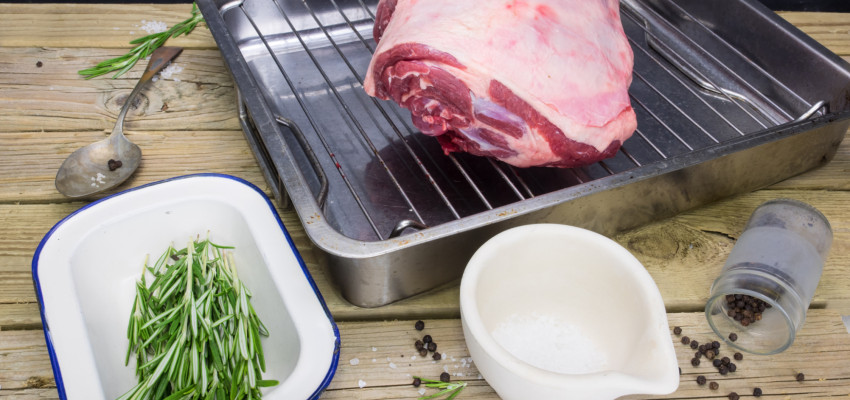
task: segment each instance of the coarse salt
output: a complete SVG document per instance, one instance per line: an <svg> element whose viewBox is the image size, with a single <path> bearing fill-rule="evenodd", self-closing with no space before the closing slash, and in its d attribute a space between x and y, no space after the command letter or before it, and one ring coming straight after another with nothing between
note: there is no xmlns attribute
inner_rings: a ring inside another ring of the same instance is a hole
<svg viewBox="0 0 850 400"><path fill-rule="evenodd" d="M396 369L397 367L397 365L395 363L391 362L390 361L389 366L392 369Z"/></svg>
<svg viewBox="0 0 850 400"><path fill-rule="evenodd" d="M377 348L376 347L372 347L372 351L375 352L377 351Z"/></svg>
<svg viewBox="0 0 850 400"><path fill-rule="evenodd" d="M178 65L172 62L161 71L160 70L159 76L163 79L172 79L176 81L180 80L172 76L183 71L183 67Z"/></svg>
<svg viewBox="0 0 850 400"><path fill-rule="evenodd" d="M420 388L418 391L418 392L420 395L424 395L426 392L425 388Z"/></svg>
<svg viewBox="0 0 850 400"><path fill-rule="evenodd" d="M159 21L153 21L141 20L142 25L140 27L144 30L149 34L159 33L165 31L169 28L166 23Z"/></svg>
<svg viewBox="0 0 850 400"><path fill-rule="evenodd" d="M416 360L417 358L416 354L415 356L414 354L412 357L411 355L411 360Z"/></svg>
<svg viewBox="0 0 850 400"><path fill-rule="evenodd" d="M360 364L359 363L359 359L357 358L352 358L350 361L350 363L352 366Z"/></svg>
<svg viewBox="0 0 850 400"><path fill-rule="evenodd" d="M599 371L605 369L608 364L607 355L599 349L596 343L584 334L579 328L560 318L550 315L541 315L534 313L530 315L514 314L498 325L492 333L494 339L509 352L518 358L534 366L554 372L565 373L585 373Z"/></svg>
<svg viewBox="0 0 850 400"><path fill-rule="evenodd" d="M358 382L359 389L360 388L362 388L366 386L366 382L364 380L360 379Z"/></svg>

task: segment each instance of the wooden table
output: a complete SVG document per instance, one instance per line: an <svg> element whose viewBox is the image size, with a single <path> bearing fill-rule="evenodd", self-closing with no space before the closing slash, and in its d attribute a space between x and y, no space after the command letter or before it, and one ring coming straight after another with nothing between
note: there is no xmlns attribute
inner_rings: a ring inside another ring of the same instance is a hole
<svg viewBox="0 0 850 400"><path fill-rule="evenodd" d="M52 185L57 168L72 150L100 139L111 130L122 103L141 74L141 64L120 79L84 80L75 72L128 51L128 41L144 34L142 21L161 21L171 25L188 17L190 5L46 5L0 4L0 155L0 327L0 397L25 399L57 397L31 279L31 260L38 242L53 224L87 203L64 198ZM732 391L749 395L757 385L771 398L815 398L850 395L850 337L840 317L850 311L850 140L845 140L831 164L756 192L737 196L614 237L644 263L663 293L671 326L681 326L690 337L705 341L712 336L701 312L711 284L752 210L763 201L781 196L803 200L820 209L831 221L835 234L834 244L803 331L789 351L770 357L746 356L737 372L722 377L707 367L690 367L691 348L676 343L683 375L678 392L664 398L720 398ZM308 239L294 211L282 209L278 211L302 254L340 328L342 340L339 368L323 399L413 399L420 395L410 384L412 375L436 378L444 369L471 383L460 399L498 399L474 366L462 362L468 355L460 328L457 284L381 308L363 309L347 304L331 286L324 270L317 265ZM208 31L204 27L169 43L187 48L176 62L183 70L148 87L124 128L144 152L144 162L133 178L119 188L124 189L178 175L202 172L220 172L242 177L269 192L237 121L235 86ZM787 19L840 55L850 56L850 14L783 13ZM440 348L448 358L438 363L412 358L414 340L421 334L413 328L415 319L426 320L426 332L439 339ZM721 383L716 392L695 383L698 373ZM803 383L794 380L795 373L803 371L808 379Z"/></svg>

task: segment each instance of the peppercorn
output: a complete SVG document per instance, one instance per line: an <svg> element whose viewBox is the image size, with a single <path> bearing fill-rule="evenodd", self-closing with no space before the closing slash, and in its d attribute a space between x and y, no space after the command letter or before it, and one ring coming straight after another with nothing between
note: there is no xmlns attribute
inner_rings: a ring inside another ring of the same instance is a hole
<svg viewBox="0 0 850 400"><path fill-rule="evenodd" d="M36 63L36 67L41 68L43 65L42 61L37 61Z"/></svg>
<svg viewBox="0 0 850 400"><path fill-rule="evenodd" d="M735 392L731 392L728 396L729 400L739 400L739 395Z"/></svg>
<svg viewBox="0 0 850 400"><path fill-rule="evenodd" d="M730 363L727 368L728 368L729 372L735 372L737 368L736 364L730 362Z"/></svg>
<svg viewBox="0 0 850 400"><path fill-rule="evenodd" d="M697 384L701 386L706 384L706 377L702 375L698 375L696 379Z"/></svg>
<svg viewBox="0 0 850 400"><path fill-rule="evenodd" d="M719 349L720 348L720 344L719 341L714 341L711 343L713 348L715 349Z"/></svg>
<svg viewBox="0 0 850 400"><path fill-rule="evenodd" d="M421 384L421 379L417 377L413 379L413 383L412 383L414 387L419 387Z"/></svg>
<svg viewBox="0 0 850 400"><path fill-rule="evenodd" d="M743 358L743 354L739 352L736 352L734 355L734 359L738 361L741 361Z"/></svg>
<svg viewBox="0 0 850 400"><path fill-rule="evenodd" d="M725 365L720 365L722 366L718 367L718 372L722 375L726 375L728 372L728 367Z"/></svg>
<svg viewBox="0 0 850 400"><path fill-rule="evenodd" d="M107 165L110 171L114 171L118 168L122 167L123 163L119 160L110 159L109 161L108 159Z"/></svg>
<svg viewBox="0 0 850 400"><path fill-rule="evenodd" d="M428 350L433 352L436 351L437 347L437 344L433 342L429 342L427 346Z"/></svg>
<svg viewBox="0 0 850 400"><path fill-rule="evenodd" d="M677 336L681 334L682 330L681 327L677 327L679 326L675 327L674 326L673 333Z"/></svg>
<svg viewBox="0 0 850 400"><path fill-rule="evenodd" d="M451 379L450 378L450 374L447 372L442 372L440 376L440 381L448 383Z"/></svg>
<svg viewBox="0 0 850 400"><path fill-rule="evenodd" d="M716 358L712 361L712 365L715 367L719 367L722 363L721 359Z"/></svg>
<svg viewBox="0 0 850 400"><path fill-rule="evenodd" d="M433 360L437 361L441 359L441 354L438 352L434 352L432 356Z"/></svg>
<svg viewBox="0 0 850 400"><path fill-rule="evenodd" d="M690 343L690 347L693 349L697 349L699 346L699 345L698 341L694 340L693 339Z"/></svg>
<svg viewBox="0 0 850 400"><path fill-rule="evenodd" d="M753 389L753 396L756 397L760 397L763 393L762 389L757 387Z"/></svg>
<svg viewBox="0 0 850 400"><path fill-rule="evenodd" d="M731 362L731 361L728 357L724 357L721 359L721 363L728 366Z"/></svg>
<svg viewBox="0 0 850 400"><path fill-rule="evenodd" d="M710 382L709 387L712 390L717 390L719 388L719 384L716 382Z"/></svg>
<svg viewBox="0 0 850 400"><path fill-rule="evenodd" d="M796 380L799 382L801 382L805 380L805 375L801 372L796 375Z"/></svg>
<svg viewBox="0 0 850 400"><path fill-rule="evenodd" d="M420 356L424 357L427 356L428 352L428 350L427 349L423 347L424 348L419 349L419 352Z"/></svg>
<svg viewBox="0 0 850 400"><path fill-rule="evenodd" d="M423 340L423 342L427 344L428 343L432 342L432 338L431 335L425 335L422 340Z"/></svg>
<svg viewBox="0 0 850 400"><path fill-rule="evenodd" d="M707 350L705 353L706 358L710 360L713 360L715 356L715 354L714 350Z"/></svg>
<svg viewBox="0 0 850 400"><path fill-rule="evenodd" d="M737 334L733 332L734 333L730 333L728 337L730 341L735 342L738 338Z"/></svg>
<svg viewBox="0 0 850 400"><path fill-rule="evenodd" d="M699 358L694 357L691 361L692 366L697 367L695 366L699 366L700 362Z"/></svg>
<svg viewBox="0 0 850 400"><path fill-rule="evenodd" d="M681 343L686 345L690 343L690 340L688 336L683 336L681 339Z"/></svg>
<svg viewBox="0 0 850 400"><path fill-rule="evenodd" d="M424 329L424 321L420 320L418 320L415 324L414 326L416 330L420 331Z"/></svg>
<svg viewBox="0 0 850 400"><path fill-rule="evenodd" d="M414 344L417 351L418 351L424 348L424 343L420 340L416 340L415 344Z"/></svg>

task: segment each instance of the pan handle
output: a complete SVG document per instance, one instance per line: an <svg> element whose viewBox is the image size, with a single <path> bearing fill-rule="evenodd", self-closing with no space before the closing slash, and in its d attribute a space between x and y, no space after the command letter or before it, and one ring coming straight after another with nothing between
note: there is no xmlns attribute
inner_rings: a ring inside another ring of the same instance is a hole
<svg viewBox="0 0 850 400"><path fill-rule="evenodd" d="M275 114L275 121L288 128L293 134L305 153L305 154L320 182L320 189L316 199L320 209L324 209L324 205L327 198L329 184L326 175L317 158L311 146L297 124L291 120Z"/></svg>
<svg viewBox="0 0 850 400"><path fill-rule="evenodd" d="M262 143L262 139L254 126L254 124L248 112L240 90L237 87L236 92L237 98L238 116L244 135L258 163L266 181L269 185L273 196L282 208L288 209L291 205L289 197L283 188L283 184L272 163L265 147Z"/></svg>

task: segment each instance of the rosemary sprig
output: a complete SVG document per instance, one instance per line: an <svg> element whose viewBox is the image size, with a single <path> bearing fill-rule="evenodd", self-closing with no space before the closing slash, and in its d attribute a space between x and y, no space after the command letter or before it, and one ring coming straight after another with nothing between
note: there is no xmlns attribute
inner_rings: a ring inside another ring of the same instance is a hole
<svg viewBox="0 0 850 400"><path fill-rule="evenodd" d="M198 9L197 4L193 3L192 13L191 17L181 22L176 24L166 31L155 33L135 39L129 43L137 45L125 55L101 62L94 67L78 71L78 73L88 79L107 74L117 70L120 71L114 75L113 79L117 78L131 69L138 61L147 57L155 50L163 45L169 38L187 34L193 30L200 22L203 22L203 17Z"/></svg>
<svg viewBox="0 0 850 400"><path fill-rule="evenodd" d="M204 398L222 399L261 398L260 388L277 385L278 381L262 380L261 373L265 371L265 362L260 336L268 336L268 331L255 312L250 302L251 293L239 279L229 248L212 243L208 240L190 242L186 248L178 250L171 245L153 266L148 266L147 260L141 277L136 286L137 290L127 330L129 346L125 361L128 365L131 354L135 353L138 384L122 396L118 400ZM153 276L153 281L148 286L146 275Z"/></svg>
<svg viewBox="0 0 850 400"><path fill-rule="evenodd" d="M445 400L451 400L458 396L461 391L467 386L467 382L460 381L454 382L445 382L417 377L413 377L420 379L425 387L436 388L443 389L439 392L428 396L421 397L417 400L422 400L433 399L448 394L450 395Z"/></svg>

